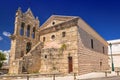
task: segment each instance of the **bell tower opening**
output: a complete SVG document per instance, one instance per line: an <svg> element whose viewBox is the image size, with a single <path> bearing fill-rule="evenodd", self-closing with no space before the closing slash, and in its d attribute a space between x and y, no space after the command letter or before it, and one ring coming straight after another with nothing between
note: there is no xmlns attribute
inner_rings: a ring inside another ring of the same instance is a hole
<svg viewBox="0 0 120 80"><path fill-rule="evenodd" d="M22 22L21 24L20 35L24 36L22 35L24 35L24 31L25 23Z"/></svg>
<svg viewBox="0 0 120 80"><path fill-rule="evenodd" d="M30 37L30 25L28 25L27 28L27 37Z"/></svg>
<svg viewBox="0 0 120 80"><path fill-rule="evenodd" d="M32 38L35 38L35 30L36 30L34 26L33 31Z"/></svg>

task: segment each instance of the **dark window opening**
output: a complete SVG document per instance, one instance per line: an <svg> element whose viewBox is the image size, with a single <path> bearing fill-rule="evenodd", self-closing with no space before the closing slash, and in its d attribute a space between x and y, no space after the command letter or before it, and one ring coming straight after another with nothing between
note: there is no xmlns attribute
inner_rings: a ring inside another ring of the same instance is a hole
<svg viewBox="0 0 120 80"><path fill-rule="evenodd" d="M52 34L51 39L55 39L55 35L53 35Z"/></svg>
<svg viewBox="0 0 120 80"><path fill-rule="evenodd" d="M94 48L93 43L93 39L91 39L91 48L93 49Z"/></svg>
<svg viewBox="0 0 120 80"><path fill-rule="evenodd" d="M102 62L100 62L100 66L102 66Z"/></svg>
<svg viewBox="0 0 120 80"><path fill-rule="evenodd" d="M47 55L45 55L45 58L47 58Z"/></svg>
<svg viewBox="0 0 120 80"><path fill-rule="evenodd" d="M62 32L62 37L65 37L66 36L66 32Z"/></svg>
<svg viewBox="0 0 120 80"><path fill-rule="evenodd" d="M30 37L30 25L28 25L27 28L27 37Z"/></svg>
<svg viewBox="0 0 120 80"><path fill-rule="evenodd" d="M21 57L23 57L24 56L24 52L22 50L21 52Z"/></svg>
<svg viewBox="0 0 120 80"><path fill-rule="evenodd" d="M43 37L43 42L45 42L45 37Z"/></svg>
<svg viewBox="0 0 120 80"><path fill-rule="evenodd" d="M26 53L28 53L31 49L31 45L32 45L29 41L26 46Z"/></svg>
<svg viewBox="0 0 120 80"><path fill-rule="evenodd" d="M100 70L102 70L102 62L100 62Z"/></svg>
<svg viewBox="0 0 120 80"><path fill-rule="evenodd" d="M38 40L40 41L40 34Z"/></svg>
<svg viewBox="0 0 120 80"><path fill-rule="evenodd" d="M55 22L52 22L52 25L55 25Z"/></svg>
<svg viewBox="0 0 120 80"><path fill-rule="evenodd" d="M22 72L26 72L27 71L23 65L22 70Z"/></svg>
<svg viewBox="0 0 120 80"><path fill-rule="evenodd" d="M35 38L35 28L34 26L33 31L32 38Z"/></svg>
<svg viewBox="0 0 120 80"><path fill-rule="evenodd" d="M103 53L105 53L104 48L103 46Z"/></svg>
<svg viewBox="0 0 120 80"><path fill-rule="evenodd" d="M25 23L22 22L21 25L20 35L24 35L24 31Z"/></svg>

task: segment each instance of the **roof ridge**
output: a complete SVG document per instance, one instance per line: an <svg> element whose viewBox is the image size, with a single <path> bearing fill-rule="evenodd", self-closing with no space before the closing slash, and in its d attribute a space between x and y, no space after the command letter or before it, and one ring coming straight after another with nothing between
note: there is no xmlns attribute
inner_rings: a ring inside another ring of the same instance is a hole
<svg viewBox="0 0 120 80"><path fill-rule="evenodd" d="M59 15L51 15L40 27L40 29L45 28L45 26L47 26L49 22L53 19L54 20L55 19L59 19L57 20L62 19L66 22L67 21L73 20L71 19L81 18L76 16L71 16Z"/></svg>
<svg viewBox="0 0 120 80"><path fill-rule="evenodd" d="M62 15L53 15L51 16L60 17L80 17L78 16L74 16Z"/></svg>

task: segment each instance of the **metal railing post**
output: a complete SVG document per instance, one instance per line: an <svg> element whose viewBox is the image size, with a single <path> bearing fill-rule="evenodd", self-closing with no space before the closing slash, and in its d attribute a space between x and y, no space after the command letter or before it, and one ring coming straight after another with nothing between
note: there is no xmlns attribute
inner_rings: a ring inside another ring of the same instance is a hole
<svg viewBox="0 0 120 80"><path fill-rule="evenodd" d="M53 74L53 80L55 80L55 74Z"/></svg>
<svg viewBox="0 0 120 80"><path fill-rule="evenodd" d="M74 80L76 80L76 73L74 73Z"/></svg>
<svg viewBox="0 0 120 80"><path fill-rule="evenodd" d="M29 80L29 75L27 75L27 80Z"/></svg>

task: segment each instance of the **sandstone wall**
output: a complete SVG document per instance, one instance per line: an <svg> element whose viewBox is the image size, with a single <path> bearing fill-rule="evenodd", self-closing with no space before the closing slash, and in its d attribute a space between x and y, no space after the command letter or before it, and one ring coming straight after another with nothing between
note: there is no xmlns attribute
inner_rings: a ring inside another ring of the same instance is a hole
<svg viewBox="0 0 120 80"><path fill-rule="evenodd" d="M71 26L73 27L66 28L58 31L43 35L40 36L40 41L44 42L44 48L42 49L46 50L52 48L57 48L59 50L64 43L66 45L66 49L63 51L63 55L58 58L57 58L58 56L55 57L60 61L59 64L55 64L57 65L58 68L59 66L59 72L64 73L68 73L68 58L69 56L73 57L73 72L78 72L78 65L77 50L77 27L75 26ZM42 59L41 59L43 64L41 64L41 67L46 65L48 66L46 67L50 66L46 64L44 60L43 62L44 58L43 60L44 56L45 58L45 53L41 53L41 55L44 55ZM62 32L65 32L65 37L62 37ZM54 39L50 38L52 37L53 34L55 37ZM48 69L48 71L46 69L47 72L51 72L52 71ZM44 71L41 72L44 72L45 66L44 68L44 69L42 67L41 70L44 70ZM45 36L45 41L43 41L43 39ZM59 51L56 51L56 53L59 53ZM49 54L46 54L47 55L49 56Z"/></svg>
<svg viewBox="0 0 120 80"><path fill-rule="evenodd" d="M101 39L96 38L95 35L90 35L93 33L89 33L85 31L81 28L81 26L79 27L78 25L78 50L79 66L79 74L82 74L91 72L96 71L100 71L109 69L108 62L108 55L107 51L108 49L106 45L107 44L101 43L103 42L99 40ZM93 41L93 48L91 47L92 43L91 42L91 38ZM103 48L104 46L104 50Z"/></svg>

